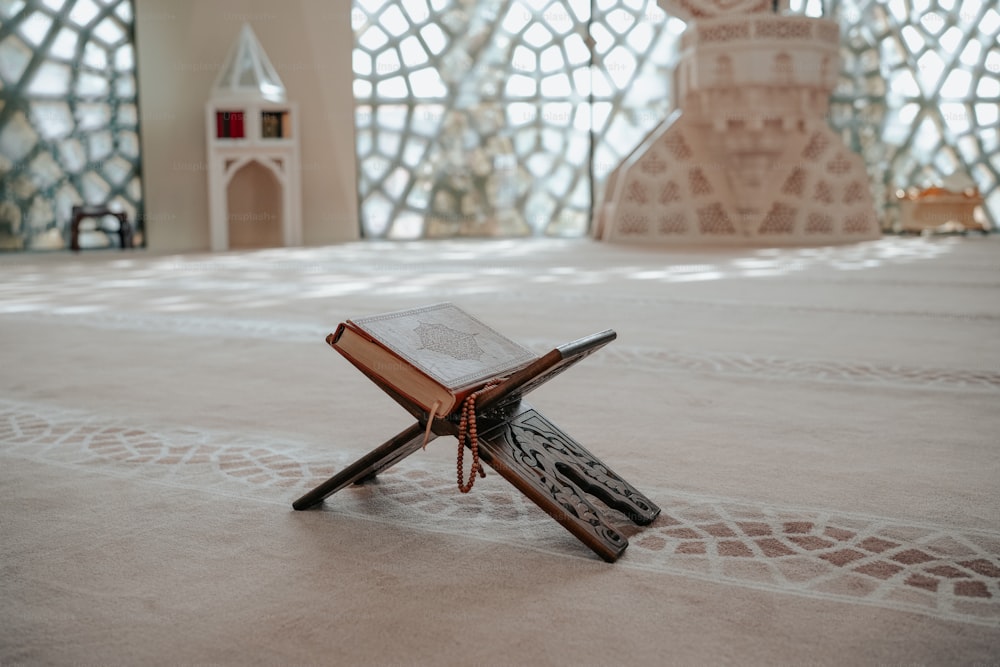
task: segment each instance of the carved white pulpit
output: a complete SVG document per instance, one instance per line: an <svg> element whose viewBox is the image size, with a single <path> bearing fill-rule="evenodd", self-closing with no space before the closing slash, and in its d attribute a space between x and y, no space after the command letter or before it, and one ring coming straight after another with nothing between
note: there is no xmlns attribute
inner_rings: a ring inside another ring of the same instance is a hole
<svg viewBox="0 0 1000 667"><path fill-rule="evenodd" d="M688 22L680 42L680 59L673 78L676 108L609 176L604 202L597 215L596 236L602 240L696 244L744 244L791 245L839 243L877 238L881 233L862 157L850 151L827 123L830 94L835 87L839 69L839 26L831 20L778 13L770 0L658 0L665 12Z"/></svg>
<svg viewBox="0 0 1000 667"><path fill-rule="evenodd" d="M295 246L302 242L301 221L300 139L296 104L286 99L285 88L250 26L245 23L215 82L206 110L211 249L215 251L229 250L234 230L238 232L244 243L254 246L280 245Z"/></svg>

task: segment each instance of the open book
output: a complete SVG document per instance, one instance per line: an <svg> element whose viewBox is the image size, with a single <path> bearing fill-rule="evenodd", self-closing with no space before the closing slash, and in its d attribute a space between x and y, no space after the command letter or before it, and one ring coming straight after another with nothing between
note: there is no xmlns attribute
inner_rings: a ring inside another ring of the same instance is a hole
<svg viewBox="0 0 1000 667"><path fill-rule="evenodd" d="M327 342L367 375L372 376L406 398L438 416L450 414L467 396L492 380L509 375L536 360L536 355L451 303L439 304L345 321L327 338Z"/></svg>

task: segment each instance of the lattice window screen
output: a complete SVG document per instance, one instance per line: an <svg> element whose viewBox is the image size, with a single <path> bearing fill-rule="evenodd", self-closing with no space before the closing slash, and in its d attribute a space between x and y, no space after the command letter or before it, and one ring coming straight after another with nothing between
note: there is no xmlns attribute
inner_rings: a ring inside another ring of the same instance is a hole
<svg viewBox="0 0 1000 667"><path fill-rule="evenodd" d="M0 249L66 248L72 205L110 204L124 210L138 230L137 243L142 239L142 198L135 62L133 43L134 14L131 0L0 0L0 213Z"/></svg>
<svg viewBox="0 0 1000 667"><path fill-rule="evenodd" d="M587 233L595 185L668 110L670 61L680 22L668 20L654 2L511 0L469 2L462 0L355 0L353 15L356 38L354 60L361 214L365 236L398 238L485 234L578 236Z"/></svg>
<svg viewBox="0 0 1000 667"><path fill-rule="evenodd" d="M895 212L892 203L895 189L939 184L954 174L971 180L986 199L985 211L995 229L1000 220L1000 59L1000 6L992 0L848 0L831 2L827 12L841 23L843 68L840 83L832 100L831 121L851 147L860 152L868 164L873 190L890 225Z"/></svg>
<svg viewBox="0 0 1000 667"><path fill-rule="evenodd" d="M459 0L355 0L352 16L356 37L354 57L362 225L365 236L398 238L487 234L583 235L588 231L591 207L601 199L606 176L670 110L670 76L681 22L666 16L652 0L493 0L481 3ZM831 124L866 158L879 207L884 209L894 188L936 182L956 171L970 176L984 195L994 224L1000 219L997 138L1000 60L997 43L999 17L994 3L975 0L868 0L844 1L794 0L790 8L803 14L832 16L841 23L844 61L840 84L832 101Z"/></svg>

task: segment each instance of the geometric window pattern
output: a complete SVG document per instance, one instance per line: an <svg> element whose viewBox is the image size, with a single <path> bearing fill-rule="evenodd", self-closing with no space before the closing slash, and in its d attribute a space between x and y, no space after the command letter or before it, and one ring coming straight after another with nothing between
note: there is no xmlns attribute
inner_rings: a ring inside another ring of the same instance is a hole
<svg viewBox="0 0 1000 667"><path fill-rule="evenodd" d="M938 184L955 173L979 189L986 201L984 208L994 230L1000 222L1000 13L997 3L989 0L844 0L831 3L830 16L841 23L843 69L831 103L831 124L841 132L846 143L865 157L877 202L889 207L885 212L890 227L894 215L893 194L897 189Z"/></svg>
<svg viewBox="0 0 1000 667"><path fill-rule="evenodd" d="M0 249L45 248L66 248L72 206L106 204L126 213L141 236L143 220L135 53L133 46L134 17L132 0L0 0Z"/></svg>
<svg viewBox="0 0 1000 667"><path fill-rule="evenodd" d="M592 208L605 176L669 110L669 85L675 43L684 23L667 17L653 0L488 0L480 3L461 0L355 0L352 11L360 210L364 237L402 238L477 235L535 235L580 236L588 233Z"/></svg>
<svg viewBox="0 0 1000 667"><path fill-rule="evenodd" d="M666 15L653 0L491 0L473 3L457 0L355 0L352 9L360 212L364 237L406 238L475 235L537 235L582 236L589 232L591 210L602 198L606 177L672 109L671 75L683 22ZM891 196L898 188L934 184L955 173L971 179L986 199L987 214L995 226L1000 220L1000 157L997 110L1000 102L1000 17L993 3L976 0L828 0L825 14L841 23L842 72L831 102L830 124L865 158L880 215L892 215ZM819 0L791 0L790 10L818 17L825 10Z"/></svg>

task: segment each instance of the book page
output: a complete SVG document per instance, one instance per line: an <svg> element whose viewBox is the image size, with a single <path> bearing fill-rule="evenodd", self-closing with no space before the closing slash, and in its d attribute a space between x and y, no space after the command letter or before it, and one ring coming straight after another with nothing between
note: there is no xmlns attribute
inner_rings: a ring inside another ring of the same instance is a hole
<svg viewBox="0 0 1000 667"><path fill-rule="evenodd" d="M362 329L379 342L418 368L450 390L454 390L504 374L534 359L533 353L449 302L420 308L353 320L354 325Z"/></svg>

